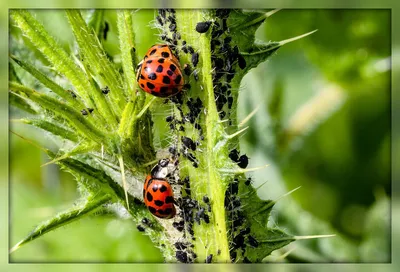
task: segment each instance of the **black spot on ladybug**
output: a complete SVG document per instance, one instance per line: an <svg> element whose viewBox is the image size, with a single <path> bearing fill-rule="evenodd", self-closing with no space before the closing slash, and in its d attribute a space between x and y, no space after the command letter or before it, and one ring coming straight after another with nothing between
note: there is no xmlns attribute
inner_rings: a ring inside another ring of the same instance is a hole
<svg viewBox="0 0 400 272"><path fill-rule="evenodd" d="M160 200L155 200L154 202L156 206L160 207L164 205L164 202Z"/></svg>
<svg viewBox="0 0 400 272"><path fill-rule="evenodd" d="M163 58L159 58L158 61L160 63L164 63L165 59Z"/></svg>
<svg viewBox="0 0 400 272"><path fill-rule="evenodd" d="M143 74L140 74L140 78L142 79L146 79L145 78Z"/></svg>
<svg viewBox="0 0 400 272"><path fill-rule="evenodd" d="M210 27L211 23L211 21L208 21L204 22L200 22L196 24L196 28L195 28L197 32L202 33L204 33L208 31Z"/></svg>
<svg viewBox="0 0 400 272"><path fill-rule="evenodd" d="M155 73L151 73L148 75L148 79L152 80L156 80L157 79L157 75Z"/></svg>
<svg viewBox="0 0 400 272"><path fill-rule="evenodd" d="M160 188L160 192L165 192L167 189L168 188L164 185L163 184Z"/></svg>
<svg viewBox="0 0 400 272"><path fill-rule="evenodd" d="M149 211L153 214L155 214L157 211L154 207L150 206L148 206Z"/></svg>
<svg viewBox="0 0 400 272"><path fill-rule="evenodd" d="M162 82L166 84L170 84L170 78L167 76L163 76L163 78Z"/></svg>
<svg viewBox="0 0 400 272"><path fill-rule="evenodd" d="M159 189L157 185L154 185L152 188L153 193L154 192L157 192L158 188Z"/></svg>
<svg viewBox="0 0 400 272"><path fill-rule="evenodd" d="M145 228L143 226L139 225L137 225L137 229L141 232L144 232L145 230Z"/></svg>
<svg viewBox="0 0 400 272"><path fill-rule="evenodd" d="M175 80L174 79L175 84L179 84L182 78L181 75L178 75Z"/></svg>
<svg viewBox="0 0 400 272"><path fill-rule="evenodd" d="M163 87L160 88L160 92L163 93L163 94L168 92L168 87L163 86Z"/></svg>
<svg viewBox="0 0 400 272"><path fill-rule="evenodd" d="M156 54L154 53L158 50L154 49L149 53L150 56L154 54Z"/></svg>
<svg viewBox="0 0 400 272"><path fill-rule="evenodd" d="M145 87L143 83L142 82L141 86L143 89Z"/></svg>
<svg viewBox="0 0 400 272"><path fill-rule="evenodd" d="M171 55L167 52L162 52L161 55L162 57L167 58Z"/></svg>
<svg viewBox="0 0 400 272"><path fill-rule="evenodd" d="M197 53L193 53L192 56L191 60L194 67L196 67L199 61L199 54L196 52Z"/></svg>
<svg viewBox="0 0 400 272"><path fill-rule="evenodd" d="M172 203L174 203L174 198L171 196L167 196L165 199L165 203L167 204Z"/></svg>
<svg viewBox="0 0 400 272"><path fill-rule="evenodd" d="M177 70L176 69L176 66L174 64L170 64L169 68L173 71Z"/></svg>
<svg viewBox="0 0 400 272"><path fill-rule="evenodd" d="M164 211L164 212L166 215L171 214L173 210L171 209L173 208L166 208Z"/></svg>
<svg viewBox="0 0 400 272"><path fill-rule="evenodd" d="M153 197L150 192L147 192L146 197L149 202L151 202L153 199Z"/></svg>
<svg viewBox="0 0 400 272"><path fill-rule="evenodd" d="M161 215L168 214L162 209L158 209L157 212L157 213Z"/></svg>
<svg viewBox="0 0 400 272"><path fill-rule="evenodd" d="M167 74L170 76L172 76L174 74L173 71L169 70L167 70Z"/></svg>
<svg viewBox="0 0 400 272"><path fill-rule="evenodd" d="M161 73L163 70L163 66L161 65L159 65L156 70L157 73Z"/></svg>
<svg viewBox="0 0 400 272"><path fill-rule="evenodd" d="M149 64L152 63L152 60L150 59L151 60L148 60L145 62Z"/></svg>
<svg viewBox="0 0 400 272"><path fill-rule="evenodd" d="M206 263L211 263L213 255L214 254L211 254L207 256L206 259Z"/></svg>

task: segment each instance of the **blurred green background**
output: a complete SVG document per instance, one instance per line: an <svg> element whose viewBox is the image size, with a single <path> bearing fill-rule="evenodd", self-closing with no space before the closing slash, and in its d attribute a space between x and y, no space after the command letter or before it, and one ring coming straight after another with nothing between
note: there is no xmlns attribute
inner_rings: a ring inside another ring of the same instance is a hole
<svg viewBox="0 0 400 272"><path fill-rule="evenodd" d="M263 199L275 199L301 185L301 189L278 202L271 223L294 235L337 234L335 238L294 242L287 248L270 257L272 262L288 250L293 250L286 260L296 262L389 262L391 254L390 217L391 178L390 167L391 144L390 127L390 84L391 67L390 12L386 10L350 10L283 10L270 17L257 33L257 39L280 41L318 28L314 35L284 46L274 56L247 75L242 83L238 110L239 121L244 118L258 106L258 111L249 122L250 128L241 139L241 151L251 158L249 167L270 164L268 168L251 174L256 187L266 182L257 192ZM161 254L151 244L149 239L138 232L135 225L109 215L99 215L63 227L23 247L11 255L10 262L162 262ZM70 175L61 172L54 166L40 167L47 159L36 147L10 134L9 178L10 182L10 247L18 242L39 222L72 205L79 196ZM36 12L38 17L65 48L72 46L72 35L63 12L45 10ZM135 13L134 17L138 43L149 46L157 41L156 31L148 27L155 15L154 10L143 10ZM107 14L111 29L105 48L113 55L118 55L115 15L111 9ZM50 144L46 136L39 131L11 123L11 129L35 141ZM11 109L10 118L18 118L21 114Z"/></svg>

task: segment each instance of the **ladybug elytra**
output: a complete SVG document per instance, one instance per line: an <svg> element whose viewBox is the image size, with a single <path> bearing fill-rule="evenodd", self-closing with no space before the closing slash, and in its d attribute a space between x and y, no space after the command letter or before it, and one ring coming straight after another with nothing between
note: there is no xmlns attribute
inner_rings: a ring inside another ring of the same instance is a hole
<svg viewBox="0 0 400 272"><path fill-rule="evenodd" d="M156 44L149 49L144 58L138 65L137 81L141 89L148 93L158 97L167 97L175 95L181 91L184 85L184 81L179 62L175 55L172 52L168 45L160 44Z"/></svg>
<svg viewBox="0 0 400 272"><path fill-rule="evenodd" d="M160 218L168 219L174 217L176 213L176 210L174 204L174 196L173 191L171 186L167 180L163 178L157 178L149 174L146 178L144 185L143 194L144 202L147 207L152 214Z"/></svg>

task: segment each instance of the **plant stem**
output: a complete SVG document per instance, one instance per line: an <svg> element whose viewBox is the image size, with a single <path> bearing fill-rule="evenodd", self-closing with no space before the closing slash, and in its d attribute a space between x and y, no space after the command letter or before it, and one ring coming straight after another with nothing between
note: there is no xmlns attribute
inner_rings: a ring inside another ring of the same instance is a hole
<svg viewBox="0 0 400 272"><path fill-rule="evenodd" d="M221 163L221 158L226 159L222 154L224 150L222 142L224 142L223 136L223 129L220 123L215 102L212 78L211 51L210 45L211 41L210 32L205 34L201 34L195 31L196 25L199 22L211 20L211 15L209 11L191 10L176 10L176 16L178 30L187 44L193 46L196 52L199 52L199 64L197 65L199 74L199 81L190 80L191 86L191 90L187 93L187 97L194 99L198 96L202 101L204 106L204 113L201 113L199 123L203 130L205 138L201 146L202 152L196 152L196 157L199 162L199 168L194 168L188 160L184 160L181 166L181 176L187 173L190 178L192 192L191 197L201 203L203 203L202 197L206 195L211 199L212 212L209 225L203 222L200 224L194 223L193 227L196 239L194 244L198 262L203 262L209 254L213 254L213 262L230 262L227 234L225 209L224 204L224 196L226 188L226 184L224 178L218 170ZM185 136L189 137L195 134L195 129L190 130L185 128ZM182 54L181 61L190 63L190 59Z"/></svg>

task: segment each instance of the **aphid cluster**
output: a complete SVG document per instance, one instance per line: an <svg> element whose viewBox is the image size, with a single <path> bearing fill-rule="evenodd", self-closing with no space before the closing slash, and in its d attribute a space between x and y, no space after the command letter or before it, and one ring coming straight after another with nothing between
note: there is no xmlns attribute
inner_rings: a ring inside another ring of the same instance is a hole
<svg viewBox="0 0 400 272"><path fill-rule="evenodd" d="M236 163L237 163L240 168L246 168L248 165L248 159L249 159L246 154L239 156L239 151L236 149L234 149L230 151L229 155L228 155L230 159Z"/></svg>
<svg viewBox="0 0 400 272"><path fill-rule="evenodd" d="M218 20L214 21L211 28L211 48L212 54L211 58L214 69L213 70L213 79L214 93L218 111L221 119L225 117L227 112L229 113L233 105L234 99L232 95L230 83L235 75L237 65L241 69L246 68L246 62L243 56L239 53L239 49L237 45L232 47L231 44L232 39L229 35L229 30L227 22L229 15L231 11L228 9L217 9L216 14ZM223 110L225 105L227 105L227 110Z"/></svg>

